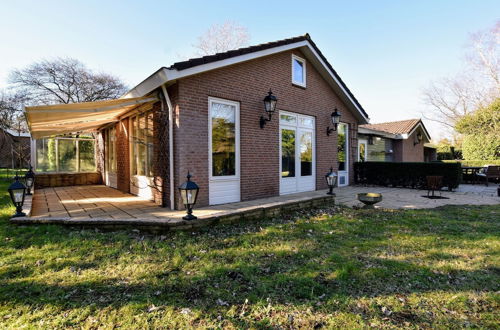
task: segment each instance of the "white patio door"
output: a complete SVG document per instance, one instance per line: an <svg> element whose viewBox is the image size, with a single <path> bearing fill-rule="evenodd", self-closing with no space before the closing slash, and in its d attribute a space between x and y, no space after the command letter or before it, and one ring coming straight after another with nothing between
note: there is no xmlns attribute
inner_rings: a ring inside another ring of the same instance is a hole
<svg viewBox="0 0 500 330"><path fill-rule="evenodd" d="M367 140L360 139L359 141L358 139L358 162L363 162L367 161Z"/></svg>
<svg viewBox="0 0 500 330"><path fill-rule="evenodd" d="M209 98L209 128L209 204L211 205L235 202L240 201L240 142L239 103L216 98Z"/></svg>
<svg viewBox="0 0 500 330"><path fill-rule="evenodd" d="M343 123L339 123L337 129L338 137L337 141L338 145L337 147L338 153L337 152L338 162L338 187L347 186L349 183L349 133L348 124Z"/></svg>
<svg viewBox="0 0 500 330"><path fill-rule="evenodd" d="M316 166L315 161L315 132L314 117L285 112L280 112L280 189L280 194L287 194L315 190L315 170Z"/></svg>

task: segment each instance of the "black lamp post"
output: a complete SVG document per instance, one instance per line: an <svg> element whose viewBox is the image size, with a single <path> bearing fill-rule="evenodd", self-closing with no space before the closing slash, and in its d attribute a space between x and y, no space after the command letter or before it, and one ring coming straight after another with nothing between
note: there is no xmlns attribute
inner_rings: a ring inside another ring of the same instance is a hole
<svg viewBox="0 0 500 330"><path fill-rule="evenodd" d="M334 195L333 190L334 186L335 187L337 180L337 175L333 170L333 168L330 168L330 172L325 175L325 177L327 184L329 188L329 192L326 194L333 195Z"/></svg>
<svg viewBox="0 0 500 330"><path fill-rule="evenodd" d="M272 89L270 89L267 96L264 99L265 111L268 115L268 119L263 116L260 117L260 124L261 130L266 124L266 122L271 121L272 115L275 112L276 108L277 100L276 96L274 96L271 90Z"/></svg>
<svg viewBox="0 0 500 330"><path fill-rule="evenodd" d="M337 127L340 122L340 119L341 115L338 111L336 107L333 113L332 111L331 117L331 121L333 125L333 128L327 127L327 136L328 136L333 132L337 130Z"/></svg>
<svg viewBox="0 0 500 330"><path fill-rule="evenodd" d="M33 188L35 180L35 175L32 169L32 167L30 164L30 168L28 172L26 173L24 178L27 191L26 195L31 195L31 189Z"/></svg>
<svg viewBox="0 0 500 330"><path fill-rule="evenodd" d="M8 189L11 199L13 203L16 208L16 214L12 217L17 217L26 216L26 214L22 212L22 210L25 198L26 192L26 188L23 183L19 181L19 179L18 175L16 175L15 180L9 187Z"/></svg>
<svg viewBox="0 0 500 330"><path fill-rule="evenodd" d="M190 180L191 176L188 171L187 180L178 188L184 205L187 211L187 215L182 218L185 220L193 220L198 218L192 214L192 208L196 202L199 189L198 185Z"/></svg>

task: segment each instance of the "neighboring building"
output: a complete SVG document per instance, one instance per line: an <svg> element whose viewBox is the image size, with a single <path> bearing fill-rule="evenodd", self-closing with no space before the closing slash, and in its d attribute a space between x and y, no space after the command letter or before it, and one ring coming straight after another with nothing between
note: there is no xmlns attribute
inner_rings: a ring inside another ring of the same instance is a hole
<svg viewBox="0 0 500 330"><path fill-rule="evenodd" d="M198 206L235 202L326 188L325 175L332 166L339 173L339 186L349 185L353 176L353 163L356 159L358 125L368 123L368 115L308 35L306 35L179 62L158 70L118 100L52 106L26 107L27 117L33 137L38 139L59 134L92 131L96 133L96 172L101 174L104 183L119 190L151 198L161 205L182 208L177 188L184 181L189 170L200 189ZM266 117L263 100L270 90L278 98L276 111L261 129L261 116ZM335 108L342 114L336 132L327 135L327 127L332 127L331 115ZM78 163L77 145L72 144L70 156Z"/></svg>
<svg viewBox="0 0 500 330"><path fill-rule="evenodd" d="M427 162L437 161L437 147L429 143L425 143L427 144L424 144L424 161Z"/></svg>
<svg viewBox="0 0 500 330"><path fill-rule="evenodd" d="M0 168L28 168L30 161L30 134L28 133L19 132L9 129L0 129Z"/></svg>
<svg viewBox="0 0 500 330"><path fill-rule="evenodd" d="M433 160L432 152L428 150L428 158L424 157L424 144L430 142L430 137L423 123L420 119L412 119L400 121L390 122L375 124L368 124L360 125L358 131L358 161L384 161L407 162L420 162Z"/></svg>

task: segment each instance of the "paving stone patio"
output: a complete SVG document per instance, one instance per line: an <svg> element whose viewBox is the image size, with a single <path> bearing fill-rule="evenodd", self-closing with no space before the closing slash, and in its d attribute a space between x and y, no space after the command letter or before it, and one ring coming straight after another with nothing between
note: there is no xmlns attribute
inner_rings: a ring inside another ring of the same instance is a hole
<svg viewBox="0 0 500 330"><path fill-rule="evenodd" d="M194 212L198 219L194 221L182 221L185 211L173 211L158 206L146 199L125 193L103 185L88 185L37 189L30 203L32 207L27 217L13 218L11 222L20 224L39 223L50 223L72 225L84 225L116 227L133 226L156 228L166 228L170 230L190 229L220 222L227 223L250 219L256 219L266 216L276 216L283 212L301 208L316 207L333 202L334 198L326 194L326 190L287 195L249 201L198 208ZM383 201L377 204L377 208L403 209L432 208L450 204L455 205L474 204L472 205L500 204L500 197L496 196L496 185L484 186L462 185L456 192L441 191L440 195L449 199L429 199L422 197L428 193L423 190L382 187L352 186L335 189L335 203L351 207L364 205L356 199L357 193L368 192L382 193Z"/></svg>

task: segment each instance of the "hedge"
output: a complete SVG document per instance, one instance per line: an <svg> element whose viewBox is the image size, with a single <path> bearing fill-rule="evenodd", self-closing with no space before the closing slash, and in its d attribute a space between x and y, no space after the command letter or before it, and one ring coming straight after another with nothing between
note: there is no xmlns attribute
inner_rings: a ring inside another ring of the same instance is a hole
<svg viewBox="0 0 500 330"><path fill-rule="evenodd" d="M354 166L355 182L362 184L371 184L384 186L403 187L407 187L423 189L426 187L426 176L443 176L443 186L451 190L458 187L462 178L462 171L460 163L428 162L355 162Z"/></svg>
<svg viewBox="0 0 500 330"><path fill-rule="evenodd" d="M496 165L500 165L500 159L495 159L497 160L443 160L440 162L449 163L454 163L458 162L463 166L477 166Z"/></svg>

